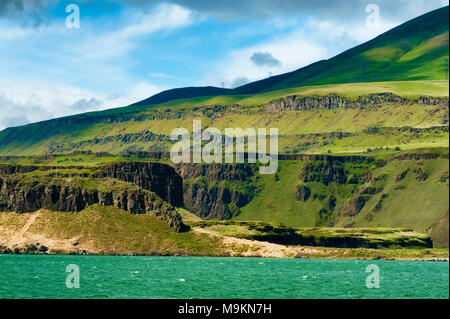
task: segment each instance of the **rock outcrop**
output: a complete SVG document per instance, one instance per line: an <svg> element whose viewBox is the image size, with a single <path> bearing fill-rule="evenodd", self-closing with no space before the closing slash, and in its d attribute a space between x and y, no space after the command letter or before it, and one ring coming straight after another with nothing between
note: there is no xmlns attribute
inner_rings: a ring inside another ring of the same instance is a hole
<svg viewBox="0 0 450 319"><path fill-rule="evenodd" d="M381 93L379 94L373 94L365 96L360 96L355 99L350 99L334 94L323 96L313 95L315 96L299 96L295 95L277 99L270 102L265 105L267 111L272 112L302 110L329 109L341 107L343 108L354 109L361 108L365 106L376 105L380 105L386 103L391 103L399 105L404 105L410 103L415 103L421 105L437 105L448 110L449 100L444 98L422 97L414 101L409 101L406 99L391 93Z"/></svg>
<svg viewBox="0 0 450 319"><path fill-rule="evenodd" d="M121 143L154 142L165 142L169 141L169 136L163 134L159 134L146 130L141 132L136 133L132 133L120 134L112 136L108 136L100 138L95 138L74 143L73 142L69 142L58 144L51 144L48 148L49 153L66 153L92 146L108 144L113 143Z"/></svg>
<svg viewBox="0 0 450 319"><path fill-rule="evenodd" d="M244 181L255 174L255 166L247 164L177 164L176 169L177 173L185 180L203 176L210 180L220 181L222 180L233 181L239 180Z"/></svg>
<svg viewBox="0 0 450 319"><path fill-rule="evenodd" d="M442 108L449 108L449 99L447 98L427 97L420 97L414 101L418 104L421 105L436 105L441 107Z"/></svg>
<svg viewBox="0 0 450 319"><path fill-rule="evenodd" d="M52 177L81 177L104 178L109 177L134 184L146 190L153 192L172 205L178 207L183 205L183 180L171 166L164 164L152 162L122 162L118 163L113 163L93 168L89 170L84 170L77 166L57 167L59 166L33 166L11 165L0 165L0 176L7 176L13 174L28 173L36 171L56 171L45 175ZM74 170L68 173L64 171L60 172L61 169L69 169Z"/></svg>
<svg viewBox="0 0 450 319"><path fill-rule="evenodd" d="M239 209L248 204L252 199L249 195L233 190L231 190L225 186L220 185L209 187L207 183L197 182L185 184L184 197L186 208L201 218L210 219L230 219L240 213Z"/></svg>
<svg viewBox="0 0 450 319"><path fill-rule="evenodd" d="M308 200L311 194L311 192L309 188L303 185L300 185L296 187L295 194L296 199L300 201L304 202Z"/></svg>
<svg viewBox="0 0 450 319"><path fill-rule="evenodd" d="M172 205L181 206L183 202L183 187L181 178L171 166L158 163L114 163L88 170L86 169L72 170L63 169L55 170L49 167L4 165L0 165L0 211L14 211L18 213L31 212L41 209L46 209L65 212L78 212L93 204L98 204L116 207L134 214L153 214L166 222L177 231L183 231L188 228L183 224L181 217Z"/></svg>
<svg viewBox="0 0 450 319"><path fill-rule="evenodd" d="M370 195L366 195L360 194L362 195L357 195L349 201L348 205L345 209L345 213L349 216L354 216L360 213L361 211L364 207L366 203L370 198L371 197Z"/></svg>
<svg viewBox="0 0 450 319"><path fill-rule="evenodd" d="M331 163L327 162L308 162L300 175L300 179L304 182L320 182L326 185L332 182L339 184L345 184L347 181L347 175L346 171L342 168Z"/></svg>
<svg viewBox="0 0 450 319"><path fill-rule="evenodd" d="M110 177L134 184L146 190L153 192L172 205L178 207L183 205L183 180L171 166L165 164L149 162L126 162L122 163L116 163L103 166L100 169L101 173L97 174L96 177Z"/></svg>
<svg viewBox="0 0 450 319"><path fill-rule="evenodd" d="M255 169L252 165L244 164L181 164L176 166L176 171L181 175L184 181L184 190L183 194L185 207L198 216L203 218L210 219L214 218L219 219L229 219L234 216L239 215L241 208L249 203L252 199L251 193L236 190L229 187L227 182L242 181L244 182L254 175Z"/></svg>

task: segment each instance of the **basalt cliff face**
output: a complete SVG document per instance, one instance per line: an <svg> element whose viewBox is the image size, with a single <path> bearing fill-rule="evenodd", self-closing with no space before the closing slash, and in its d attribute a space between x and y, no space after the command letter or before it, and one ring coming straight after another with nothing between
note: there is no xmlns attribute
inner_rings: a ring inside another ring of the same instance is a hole
<svg viewBox="0 0 450 319"><path fill-rule="evenodd" d="M225 186L221 185L210 187L207 182L202 183L197 182L195 183L189 183L185 185L184 198L186 208L194 212L197 216L208 219L229 219L239 214L239 209L248 204L252 197L238 191L231 190Z"/></svg>
<svg viewBox="0 0 450 319"><path fill-rule="evenodd" d="M252 195L247 189L243 190L235 189L230 186L231 183L238 181L244 182L254 175L255 169L253 166L245 164L234 164L236 165L224 164L199 165L193 164L181 164L176 167L177 171L184 180L184 185L183 198L185 207L200 217L208 219L229 219L239 214L241 208L249 203L252 199Z"/></svg>
<svg viewBox="0 0 450 319"><path fill-rule="evenodd" d="M100 168L102 172L97 175L99 177L110 177L134 184L144 189L155 193L163 199L174 206L178 207L183 205L183 178L170 166L165 164L146 162L128 162L126 163L118 163L106 165Z"/></svg>
<svg viewBox="0 0 450 319"><path fill-rule="evenodd" d="M240 180L245 181L250 177L254 175L255 169L253 166L246 164L177 164L176 169L177 173L184 179L182 180L187 180L198 177L203 176L210 180L222 180L233 181Z"/></svg>
<svg viewBox="0 0 450 319"><path fill-rule="evenodd" d="M32 212L41 209L46 209L65 212L78 212L93 204L116 207L134 214L152 214L166 222L178 232L187 230L180 215L173 206L182 204L182 179L170 166L156 163L116 163L97 168L91 172L83 170L78 171L73 169L67 170L63 169L55 170L49 167L23 166L0 166L0 211L14 211L18 213Z"/></svg>
<svg viewBox="0 0 450 319"><path fill-rule="evenodd" d="M114 163L101 166L91 170L85 170L77 166L69 166L61 168L57 166L40 166L4 165L0 165L0 176L4 176L14 174L21 174L40 171L46 172L46 176L57 177L74 177L72 176L99 178L112 178L127 182L132 183L146 190L153 192L173 206L182 206L183 180L171 166L165 164L150 162L125 162L121 163Z"/></svg>
<svg viewBox="0 0 450 319"><path fill-rule="evenodd" d="M92 204L111 205L135 214L150 213L157 215L159 210L164 217L168 211L174 210L172 206L179 207L184 206L198 216L209 219L229 219L239 214L239 209L249 203L253 199L248 187L237 189L230 185L240 181L245 182L255 174L255 167L247 164L212 164L208 165L196 164L180 164L174 168L165 164L150 162L123 162L103 165L87 171L78 167L67 167L63 170L59 167L41 166L0 165L0 182L2 187L0 197L0 209L19 212L31 212L42 208L59 211L74 212L80 211ZM88 190L75 183L66 183L67 179L88 180L93 184L107 184L102 192L96 189ZM111 181L122 181L138 187L112 189ZM45 180L33 179L24 184L21 180L26 174L37 175L45 175ZM183 229L181 221L168 221L178 229Z"/></svg>
<svg viewBox="0 0 450 319"><path fill-rule="evenodd" d="M88 147L94 147L112 143L120 143L127 144L136 143L165 142L169 141L169 136L163 134L159 134L146 130L141 132L135 133L129 133L121 134L99 138L95 138L81 141L77 142L67 142L59 144L53 144L49 145L48 152L51 154L72 152L70 151L81 149Z"/></svg>
<svg viewBox="0 0 450 319"><path fill-rule="evenodd" d="M353 109L373 105L379 105L388 103L392 103L398 105L402 105L414 103L421 105L429 105L438 106L445 109L449 109L449 99L447 98L421 97L413 101L411 101L391 93L383 93L379 94L374 94L366 96L361 96L353 100L338 95L332 94L325 96L289 96L272 101L265 105L268 112L273 112L299 110L330 109L339 107Z"/></svg>

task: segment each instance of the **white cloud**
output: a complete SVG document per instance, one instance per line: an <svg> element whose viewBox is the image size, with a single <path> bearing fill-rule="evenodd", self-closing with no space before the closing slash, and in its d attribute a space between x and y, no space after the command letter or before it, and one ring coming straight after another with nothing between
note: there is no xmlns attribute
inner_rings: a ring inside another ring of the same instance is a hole
<svg viewBox="0 0 450 319"><path fill-rule="evenodd" d="M316 43L301 31L295 32L285 37L274 40L270 42L260 44L246 48L237 50L231 52L225 61L220 64L218 74L226 81L228 85L233 82L235 78L245 77L253 81L263 78L268 77L271 72L273 75L288 72L329 56L329 52L327 48L318 43ZM282 64L273 67L267 66L256 65L251 59L255 52L268 52Z"/></svg>
<svg viewBox="0 0 450 319"><path fill-rule="evenodd" d="M218 74L206 76L205 79L213 79L215 84L225 80L226 85L231 87L235 78L246 77L253 81L265 78L269 76L290 72L323 59L328 59L344 51L369 40L395 27L398 23L382 20L374 27L367 27L363 20L358 23L351 22L347 23L340 21L311 18L298 30L284 36L256 45L233 51L220 63ZM256 52L266 52L278 60L281 65L256 65L252 59Z"/></svg>
<svg viewBox="0 0 450 319"><path fill-rule="evenodd" d="M94 34L80 45L74 46L75 52L78 57L90 59L95 59L116 58L124 55L131 51L136 45L133 40L139 37L158 32L168 31L188 26L195 21L195 14L191 11L177 5L169 4L162 4L150 13L146 14L134 11L128 11L123 16L126 21L138 21L137 23L129 24L124 27L101 36Z"/></svg>
<svg viewBox="0 0 450 319"><path fill-rule="evenodd" d="M186 26L194 21L194 13L177 5L162 4L147 14L132 11L122 12L113 28L100 28L88 21L83 22L81 30L70 30L64 27L64 21L55 21L51 24L37 27L20 27L11 21L0 19L0 68L3 72L0 76L0 130L6 127L44 120L68 115L129 105L166 89L136 77L128 68L133 62L127 55L131 50L141 44L139 37L145 36L156 32L165 32ZM98 34L99 29L103 34Z"/></svg>
<svg viewBox="0 0 450 319"><path fill-rule="evenodd" d="M317 41L323 41L337 45L344 40L344 45L348 45L352 43L363 43L393 28L399 24L381 19L377 25L369 27L363 23L357 24L348 24L338 23L335 21L311 19L308 23L308 29L313 31L314 37Z"/></svg>
<svg viewBox="0 0 450 319"><path fill-rule="evenodd" d="M18 27L11 26L5 23L1 23L1 20L0 23L0 42L2 41L6 41L17 40L26 37L29 33L26 29Z"/></svg>
<svg viewBox="0 0 450 319"><path fill-rule="evenodd" d="M100 110L129 105L137 101L148 97L164 89L144 82L138 83L130 88L130 93L125 96L121 96L117 94L104 95L88 90L68 85L56 85L38 82L28 83L22 82L18 83L0 80L0 131L8 126L21 125L30 122L34 122L84 112Z"/></svg>
<svg viewBox="0 0 450 319"><path fill-rule="evenodd" d="M153 78L168 79L174 79L177 78L173 76L168 74L162 73L150 73L149 76Z"/></svg>

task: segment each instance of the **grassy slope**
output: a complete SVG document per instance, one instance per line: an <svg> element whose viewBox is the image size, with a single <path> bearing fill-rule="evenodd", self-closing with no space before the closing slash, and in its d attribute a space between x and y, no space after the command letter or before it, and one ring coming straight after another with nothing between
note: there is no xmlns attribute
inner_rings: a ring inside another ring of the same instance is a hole
<svg viewBox="0 0 450 319"><path fill-rule="evenodd" d="M347 51L331 59L319 62L291 73L252 83L237 89L235 91L250 92L259 92L302 85L315 85L335 83L360 82L371 81L369 82L429 79L430 75L434 79L446 79L445 70L445 58L448 62L448 47L449 15L447 6L409 21L387 32L368 42Z"/></svg>
<svg viewBox="0 0 450 319"><path fill-rule="evenodd" d="M212 126L222 129L226 127L278 127L282 136L279 147L282 149L293 144L297 134L341 131L346 132L356 132L372 126L395 127L407 126L416 127L426 127L442 125L446 110L430 106L409 105L403 106L385 105L380 108L375 107L364 110L344 109L300 111L274 113L253 112L251 107L248 115L245 110L239 114L224 114L220 119L202 118L203 126ZM48 153L48 145L86 140L129 133L137 133L148 130L154 133L169 135L172 129L179 127L192 128L192 119L165 119L161 120L128 121L109 123L97 123L89 122L70 125L62 124L54 120L10 129L0 132L0 155L34 155ZM232 97L222 97L228 101L218 101L222 98L188 101L177 101L169 105L163 105L146 109L141 107L126 110L134 115L140 115L169 107L172 111L187 109L200 105L227 104L258 105L282 96L295 94L308 95L337 93L350 98L371 93L390 92L413 99L419 96L448 96L448 82L395 82L389 83L341 85L301 88L279 91L231 101ZM417 140L404 142L386 137L374 142L364 139L356 143L352 140L346 144L359 145L358 150L370 147L418 144ZM129 143L109 143L85 147L78 150L104 151L114 153L118 153L133 145ZM103 118L113 115L121 114L126 111L122 109L77 116L73 118ZM438 138L433 137L427 140L421 141L422 147L431 146L434 139L436 146L442 146L448 139L448 133ZM352 151L345 144L332 146L331 150L337 152L345 150ZM134 143L138 149L148 150L152 143ZM318 152L325 152L329 149L319 149ZM307 150L312 153L317 150Z"/></svg>
<svg viewBox="0 0 450 319"><path fill-rule="evenodd" d="M449 79L445 72L445 66L448 62L448 22L449 18L447 6L409 21L363 44L342 53L328 60L320 61L295 71L251 83L231 90L216 88L184 88L171 90L163 92L138 103L140 105L150 105L172 100L196 96L215 95L207 92L223 92L223 95L250 94L259 93L280 89L309 85L313 85L360 82L371 82L432 79L437 80Z"/></svg>
<svg viewBox="0 0 450 319"><path fill-rule="evenodd" d="M338 258L391 259L438 260L448 259L448 248L419 249L413 248L402 248L395 245L389 249L385 248L372 249L364 248L341 248L298 246L288 246L295 251L295 257L300 258ZM378 228L374 229L348 228L344 229L340 228L316 228L301 228L297 232L307 236L318 238L325 236L360 236L374 240L386 240L391 241L396 238L399 239L406 236L411 236L420 238L427 237L422 234L415 234L398 229ZM192 222L192 225L223 236L231 236L239 238L251 238L256 235L264 237L265 235L274 236L271 232L265 233L251 229L252 222L209 221L203 221L199 222ZM257 222L254 224L261 224L261 222Z"/></svg>
<svg viewBox="0 0 450 319"><path fill-rule="evenodd" d="M310 243L319 246L338 247L349 246L349 240L364 240L366 247L391 248L427 248L427 242L429 238L427 235L413 232L409 229L405 228L341 228L335 227L291 228L281 225L276 225L269 223L243 221L245 222L227 221L192 221L190 226L203 228L209 231L213 231L225 236L230 236L254 240L264 240L270 242L289 242L293 236L297 236L298 240ZM331 239L328 243L326 239ZM343 243L347 240L347 244ZM364 247L362 243L360 247Z"/></svg>
<svg viewBox="0 0 450 319"><path fill-rule="evenodd" d="M68 244L75 237L79 243L76 247L68 247L72 250L85 250L90 253L105 254L128 254L126 253L153 255L220 255L224 253L218 240L203 234L196 234L191 231L186 233L178 233L154 216L148 214L140 215L134 215L116 208L93 205L78 213L65 213L42 210L28 230L27 235L33 237L32 234L39 235L36 239L44 244L49 240L57 241ZM27 220L29 214L0 213L0 227L4 227L3 231L12 230L18 232ZM65 245L61 245L61 253L66 252Z"/></svg>
<svg viewBox="0 0 450 319"><path fill-rule="evenodd" d="M271 256L265 243L237 241L233 244L224 245L222 241L223 237L219 232L214 236L192 231L185 233L177 233L153 216L149 215L135 215L110 207L105 207L94 205L78 213L66 213L46 211L45 210L32 214L0 213L0 249L5 248L9 240L25 226L31 215L37 216L34 221L23 235L23 242L19 242L19 246L35 241L50 248L48 252L53 254L85 252L91 254L113 254L123 255L132 254L155 255L176 255L221 256ZM411 259L448 259L448 250L438 249L367 249L363 248L345 249L318 247L293 247L279 246L278 249L287 257L318 258L388 258ZM73 240L77 240L77 245L73 246ZM190 215L189 211L183 214Z"/></svg>
<svg viewBox="0 0 450 319"><path fill-rule="evenodd" d="M394 161L376 171L378 175L386 174L388 176L387 180L383 183L384 189L382 193L390 195L383 202L380 212L374 212L374 208L380 199L382 194L378 194L372 197L366 204L360 214L353 218L347 218L340 221L339 225L353 224L362 227L370 226L375 227L384 226L389 227L394 225L397 227L409 226L413 225L415 229L431 233L433 238L437 244L448 245L448 229L440 229L439 221L448 216L449 201L448 190L449 192L448 179L441 182L441 178L446 172L448 176L449 160L438 159L436 160L425 160L421 166L430 176L424 181L417 181L414 171L420 164L420 162L410 160L404 161ZM400 181L396 181L397 174L408 169L410 170L404 179Z"/></svg>
<svg viewBox="0 0 450 319"><path fill-rule="evenodd" d="M202 97L176 100L152 106L128 107L109 110L104 113L101 112L91 113L91 115L110 114L115 114L126 111L144 111L150 108L168 107L183 108L189 108L202 105L227 105L238 104L244 106L249 106L260 105L285 96L296 95L308 96L315 95L324 96L333 93L349 98L355 98L359 96L368 94L389 92L406 98L413 99L422 96L448 97L448 81L438 80L428 81L419 80L417 81L383 81L367 83L368 82L336 84L330 84L299 86L288 88L283 88L257 94Z"/></svg>
<svg viewBox="0 0 450 319"><path fill-rule="evenodd" d="M430 232L435 240L440 236L439 245L444 244L446 235L448 246L448 231L438 232L443 230L441 225L434 225L448 214L449 201L448 192L448 179L441 183L440 178L448 169L448 160L442 159L435 160L424 160L424 169L430 176L424 181L418 181L415 177L414 170L419 165L417 161L407 160L390 162L384 167L372 170L373 176L387 175L387 179L379 182L369 182L364 185L337 185L333 183L328 185L317 182L306 183L312 194L321 195L324 199L310 197L306 202L298 201L294 195L296 186L303 184L299 177L306 163L297 161L280 161L280 171L277 173L279 180L275 179L273 175L261 176L255 186L262 189L261 193L246 206L241 209L241 214L234 220L259 220L285 224L294 227L314 227L320 222L318 212L325 207L326 199L330 194L337 198L336 208L332 214L334 225L342 227L350 225L354 227L408 227L420 232ZM340 207L346 207L349 201L354 195L355 191L370 186L384 189L380 193L373 195L365 205L361 212L355 216L348 216L339 210ZM378 212L374 213L374 208L383 194L388 194L387 198L383 200L382 207ZM407 168L411 169L402 181L396 181L396 177ZM348 165L349 170L357 170L359 165Z"/></svg>

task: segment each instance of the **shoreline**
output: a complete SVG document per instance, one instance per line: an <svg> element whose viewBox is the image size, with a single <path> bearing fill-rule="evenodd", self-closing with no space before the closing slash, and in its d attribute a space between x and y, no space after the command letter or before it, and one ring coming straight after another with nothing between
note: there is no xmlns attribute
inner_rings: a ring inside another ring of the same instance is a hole
<svg viewBox="0 0 450 319"><path fill-rule="evenodd" d="M279 257L255 255L246 256L242 255L199 255L191 254L193 255L171 254L163 254L165 253L157 254L153 253L149 254L127 253L112 253L108 254L87 252L85 251L62 251L46 253L33 252L15 253L14 251L8 252L2 251L4 252L0 252L0 256L5 255L27 255L32 256L36 255L43 256L94 256L117 257L177 257L184 258L188 257L197 258L234 258L238 259L243 258L248 258L277 259L312 259L335 260L368 260L391 261L416 261L439 262L449 262L449 257L438 258L440 257L421 258L399 257L385 258L382 256L368 256L346 257L335 255L331 255L327 257L323 256L315 256L313 255L305 257L298 256L290 257ZM313 247L316 248L328 248L326 247Z"/></svg>
<svg viewBox="0 0 450 319"><path fill-rule="evenodd" d="M108 207L93 206L77 214L55 212L42 210L28 214L0 213L0 254L32 254L65 255L122 256L146 256L231 257L287 258L318 259L401 260L430 261L449 261L449 248L410 247L374 248L337 248L325 246L291 245L279 244L261 239L249 239L230 235L241 233L226 232L222 229L198 227L187 220L188 225L192 224L190 232L178 233L151 214L135 215Z"/></svg>

